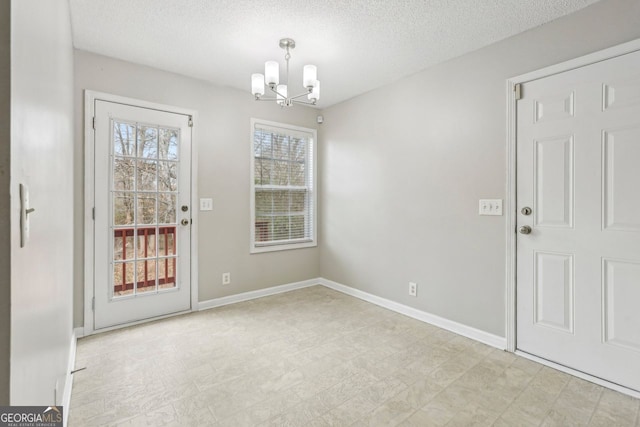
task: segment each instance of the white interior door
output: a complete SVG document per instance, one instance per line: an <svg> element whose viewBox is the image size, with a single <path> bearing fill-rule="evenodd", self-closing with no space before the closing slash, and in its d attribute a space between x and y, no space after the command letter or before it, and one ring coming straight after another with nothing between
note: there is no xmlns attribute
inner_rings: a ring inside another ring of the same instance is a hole
<svg viewBox="0 0 640 427"><path fill-rule="evenodd" d="M191 130L188 116L179 114L104 101L95 100L95 151L94 295L95 299L94 328L99 329L190 309L190 232Z"/></svg>
<svg viewBox="0 0 640 427"><path fill-rule="evenodd" d="M640 53L637 52L523 84L523 97L517 104L517 168L518 228L531 227L531 234L517 234L517 348L526 352L636 390L640 390ZM526 207L532 208L530 214L521 210Z"/></svg>

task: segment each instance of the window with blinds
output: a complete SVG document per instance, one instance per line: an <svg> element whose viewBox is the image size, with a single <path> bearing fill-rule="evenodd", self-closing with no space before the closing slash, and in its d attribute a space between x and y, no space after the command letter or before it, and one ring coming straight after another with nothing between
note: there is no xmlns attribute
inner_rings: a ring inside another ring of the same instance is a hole
<svg viewBox="0 0 640 427"><path fill-rule="evenodd" d="M251 244L251 252L259 252L316 246L316 205L315 182L315 148L316 130L253 119L252 124L251 213L252 217Z"/></svg>

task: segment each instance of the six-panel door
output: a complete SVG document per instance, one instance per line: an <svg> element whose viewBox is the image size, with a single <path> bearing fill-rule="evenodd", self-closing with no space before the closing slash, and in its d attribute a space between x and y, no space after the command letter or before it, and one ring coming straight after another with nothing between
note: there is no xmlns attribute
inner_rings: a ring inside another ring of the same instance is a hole
<svg viewBox="0 0 640 427"><path fill-rule="evenodd" d="M517 104L517 160L518 226L529 225L532 229L531 234L517 236L517 348L521 350L640 391L640 53L635 53L523 84L523 97ZM532 208L532 215L521 214L523 206Z"/></svg>

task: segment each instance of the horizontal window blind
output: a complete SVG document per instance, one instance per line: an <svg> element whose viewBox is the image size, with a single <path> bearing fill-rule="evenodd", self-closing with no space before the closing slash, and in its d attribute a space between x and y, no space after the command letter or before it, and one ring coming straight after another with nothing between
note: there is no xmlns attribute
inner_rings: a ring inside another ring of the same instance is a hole
<svg viewBox="0 0 640 427"><path fill-rule="evenodd" d="M264 125L256 123L253 132L253 141L254 167L253 171L254 205L253 219L255 247L290 244L309 242L313 240L314 215L313 202L313 134L290 129Z"/></svg>

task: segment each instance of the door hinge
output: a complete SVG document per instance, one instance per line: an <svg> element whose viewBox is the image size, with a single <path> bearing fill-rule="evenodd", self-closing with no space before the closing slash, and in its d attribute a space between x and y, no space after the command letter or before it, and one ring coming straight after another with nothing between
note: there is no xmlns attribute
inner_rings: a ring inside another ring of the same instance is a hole
<svg viewBox="0 0 640 427"><path fill-rule="evenodd" d="M189 116L188 122L188 126L191 127L193 127L193 121L192 116Z"/></svg>
<svg viewBox="0 0 640 427"><path fill-rule="evenodd" d="M92 219L95 220L95 207L93 207L92 210Z"/></svg>
<svg viewBox="0 0 640 427"><path fill-rule="evenodd" d="M95 297L92 297L92 311L95 311Z"/></svg>
<svg viewBox="0 0 640 427"><path fill-rule="evenodd" d="M523 84L519 83L514 85L515 99L516 100L521 100L523 96L522 85Z"/></svg>
<svg viewBox="0 0 640 427"><path fill-rule="evenodd" d="M96 127L96 120L95 115L92 119L92 127L95 131Z"/></svg>

